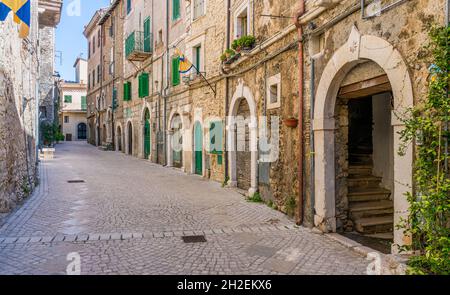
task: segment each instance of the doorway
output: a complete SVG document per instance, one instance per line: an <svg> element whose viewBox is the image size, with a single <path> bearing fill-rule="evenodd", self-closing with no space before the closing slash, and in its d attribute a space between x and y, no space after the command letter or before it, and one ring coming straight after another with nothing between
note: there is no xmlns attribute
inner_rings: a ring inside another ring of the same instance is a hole
<svg viewBox="0 0 450 295"><path fill-rule="evenodd" d="M149 159L151 151L151 129L150 118L150 114L148 109L146 109L144 120L144 157L145 159Z"/></svg>
<svg viewBox="0 0 450 295"><path fill-rule="evenodd" d="M195 170L195 174L200 175L204 174L203 173L203 156L202 158L203 152L203 135L201 123L197 121L194 126L194 140Z"/></svg>
<svg viewBox="0 0 450 295"><path fill-rule="evenodd" d="M129 155L133 155L133 130L132 123L130 122L128 122L128 153Z"/></svg>

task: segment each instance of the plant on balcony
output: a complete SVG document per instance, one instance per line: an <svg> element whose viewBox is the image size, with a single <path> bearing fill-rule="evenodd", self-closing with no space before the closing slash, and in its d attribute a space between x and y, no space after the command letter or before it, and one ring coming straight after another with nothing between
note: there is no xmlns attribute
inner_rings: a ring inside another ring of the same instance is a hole
<svg viewBox="0 0 450 295"><path fill-rule="evenodd" d="M232 43L231 48L237 52L239 52L242 50L249 50L253 49L256 42L256 38L254 36L248 35L247 36L243 36L239 38L234 40Z"/></svg>
<svg viewBox="0 0 450 295"><path fill-rule="evenodd" d="M256 38L254 36L248 35L249 36L244 36L240 38L240 42L239 43L242 49L245 50L249 50L253 49L256 42Z"/></svg>
<svg viewBox="0 0 450 295"><path fill-rule="evenodd" d="M221 56L220 58L222 62L229 63L233 62L235 59L237 55L235 51L232 49L227 49Z"/></svg>

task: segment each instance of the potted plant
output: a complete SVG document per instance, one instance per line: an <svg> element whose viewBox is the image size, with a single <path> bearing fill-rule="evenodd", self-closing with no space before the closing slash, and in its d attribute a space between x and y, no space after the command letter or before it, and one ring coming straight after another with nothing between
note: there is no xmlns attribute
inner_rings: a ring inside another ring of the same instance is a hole
<svg viewBox="0 0 450 295"><path fill-rule="evenodd" d="M246 51L253 49L256 42L256 38L254 36L248 35L249 36L244 36L240 38L240 42L239 42L243 50L248 50Z"/></svg>
<svg viewBox="0 0 450 295"><path fill-rule="evenodd" d="M288 127L292 128L296 128L298 125L298 119L297 119L293 117L289 117L289 118L283 120L284 124Z"/></svg>
<svg viewBox="0 0 450 295"><path fill-rule="evenodd" d="M231 48L237 52L240 52L242 48L241 39L237 39L233 41L231 47Z"/></svg>

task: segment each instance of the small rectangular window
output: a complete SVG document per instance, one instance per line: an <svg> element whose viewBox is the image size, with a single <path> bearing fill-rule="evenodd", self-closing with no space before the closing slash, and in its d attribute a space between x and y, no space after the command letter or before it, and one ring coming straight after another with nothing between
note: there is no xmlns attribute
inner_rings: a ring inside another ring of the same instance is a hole
<svg viewBox="0 0 450 295"><path fill-rule="evenodd" d="M81 109L83 110L87 110L87 105L86 96L81 96Z"/></svg>
<svg viewBox="0 0 450 295"><path fill-rule="evenodd" d="M194 4L193 17L194 20L205 14L204 8L205 4L205 1L203 0L194 0Z"/></svg>
<svg viewBox="0 0 450 295"><path fill-rule="evenodd" d="M72 95L65 95L64 98L64 102L67 103L72 103Z"/></svg>
<svg viewBox="0 0 450 295"><path fill-rule="evenodd" d="M201 49L202 47L200 46L196 46L198 47L194 47L194 64L197 70L197 72L198 74L201 70Z"/></svg>
<svg viewBox="0 0 450 295"><path fill-rule="evenodd" d="M69 123L69 116L64 116L64 123Z"/></svg>
<svg viewBox="0 0 450 295"><path fill-rule="evenodd" d="M181 6L180 4L180 0L172 0L172 20L177 20L181 17L180 10Z"/></svg>
<svg viewBox="0 0 450 295"><path fill-rule="evenodd" d="M131 11L132 7L132 0L127 0L127 13L128 15Z"/></svg>

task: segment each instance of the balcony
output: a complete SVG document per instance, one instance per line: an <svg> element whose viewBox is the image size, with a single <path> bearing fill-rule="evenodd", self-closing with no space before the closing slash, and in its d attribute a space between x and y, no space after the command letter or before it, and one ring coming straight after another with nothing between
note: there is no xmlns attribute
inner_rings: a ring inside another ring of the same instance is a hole
<svg viewBox="0 0 450 295"><path fill-rule="evenodd" d="M134 31L127 38L125 44L125 52L127 60L132 61L143 61L150 57L153 51L152 44L152 34L144 34L144 32Z"/></svg>

